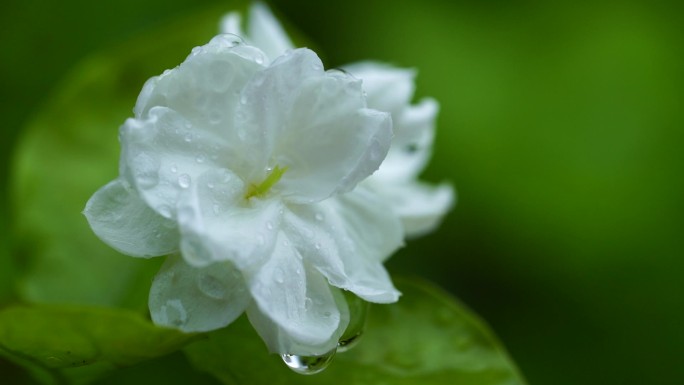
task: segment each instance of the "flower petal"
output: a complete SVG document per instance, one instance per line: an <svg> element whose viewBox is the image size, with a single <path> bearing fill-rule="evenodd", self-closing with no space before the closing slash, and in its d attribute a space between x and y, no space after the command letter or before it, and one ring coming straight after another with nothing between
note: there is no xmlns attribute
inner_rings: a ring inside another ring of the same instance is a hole
<svg viewBox="0 0 684 385"><path fill-rule="evenodd" d="M282 56L276 60L266 69L255 74L243 91L241 98L241 106L235 117L235 125L241 145L237 156L250 166L242 176L248 181L254 183L260 183L267 175L267 168L276 166L270 162L273 149L286 125L290 117L292 106L302 84L309 79L323 76L323 66L319 58L312 51L305 49L298 49Z"/></svg>
<svg viewBox="0 0 684 385"><path fill-rule="evenodd" d="M210 169L220 167L223 161L227 161L228 155L220 151L225 140L211 133L188 129L188 121L178 113L166 107L154 107L149 112L146 120L128 119L121 128L120 135L122 146L120 173L138 192L151 208L166 218L174 218L179 193L194 184L197 177Z"/></svg>
<svg viewBox="0 0 684 385"><path fill-rule="evenodd" d="M248 35L252 43L261 49L273 60L287 51L295 48L282 26L274 16L268 6L261 2L257 2L252 5L250 9L248 31Z"/></svg>
<svg viewBox="0 0 684 385"><path fill-rule="evenodd" d="M303 85L290 113L290 118L273 152L273 159L280 165L288 168L279 185L284 197L298 203L310 203L322 200L335 194L350 191L356 184L370 175L380 166L388 151L392 135L390 114L364 108L363 96L359 81L340 73L329 73L324 77L313 79Z"/></svg>
<svg viewBox="0 0 684 385"><path fill-rule="evenodd" d="M225 34L230 34L235 35L241 37L245 40L245 34L242 28L242 18L239 12L231 12L226 14L221 18L219 27L220 33Z"/></svg>
<svg viewBox="0 0 684 385"><path fill-rule="evenodd" d="M422 235L431 231L438 226L444 216L454 204L455 198L453 188L447 184L442 184L435 186L416 181L410 181L403 183L389 184L373 183L373 187L383 196L394 211L401 219L407 237L414 237Z"/></svg>
<svg viewBox="0 0 684 385"><path fill-rule="evenodd" d="M328 279L331 285L353 292L360 297L370 302L387 303L395 302L399 296L382 264L383 260L391 255L403 242L403 234L401 224L393 214L392 210L372 192L361 185L354 191L316 205L293 206L284 216L285 231L293 241L299 253Z"/></svg>
<svg viewBox="0 0 684 385"><path fill-rule="evenodd" d="M432 148L434 140L435 120L438 110L438 103L432 99L425 99L417 105L405 108L394 121L395 136L387 156L377 172L370 177L374 179L381 179L387 182L403 182L417 178L427 164L432 154Z"/></svg>
<svg viewBox="0 0 684 385"><path fill-rule="evenodd" d="M363 81L363 88L367 95L367 101L369 108L390 112L393 116L397 116L405 106L407 106L414 93L415 88L414 83L415 71L411 69L396 68L386 64L369 61L365 61L344 66L345 70Z"/></svg>
<svg viewBox="0 0 684 385"><path fill-rule="evenodd" d="M193 186L183 193L178 206L178 222L182 236L181 251L187 262L195 266L200 267L220 261L232 261L242 272L249 272L259 268L269 256L274 246L277 229L280 225L280 213L282 206L278 200L245 199L245 184L233 173L225 169L217 169L203 174Z"/></svg>
<svg viewBox="0 0 684 385"><path fill-rule="evenodd" d="M348 316L342 315L349 310L337 303L329 285L320 273L305 263L284 234L280 232L274 249L268 261L256 272L247 276L247 281L257 309L248 309L248 314L252 323L265 341L272 352L295 354L321 354L333 348L346 327L342 322L348 322Z"/></svg>
<svg viewBox="0 0 684 385"><path fill-rule="evenodd" d="M159 325L177 328L186 332L201 332L221 328L233 322L247 307L251 300L250 296L241 273L229 262L222 262L199 268L189 265L178 255L173 255L168 257L166 261L154 279L150 290L149 307L153 321Z"/></svg>
<svg viewBox="0 0 684 385"><path fill-rule="evenodd" d="M168 107L185 117L195 129L223 132L232 127L232 119L240 98L239 92L255 72L263 68L268 61L264 53L257 48L243 44L238 37L230 35L218 35L206 45L194 48L186 60L177 67L147 81L138 99L134 110L136 118L143 120L154 106Z"/></svg>
<svg viewBox="0 0 684 385"><path fill-rule="evenodd" d="M296 48L293 44L280 23L275 17L267 5L263 3L257 2L250 7L247 33L242 29L241 17L239 13L233 12L226 14L222 19L220 25L220 29L222 33L232 34L243 37L248 43L258 47L272 60L283 54L287 51Z"/></svg>
<svg viewBox="0 0 684 385"><path fill-rule="evenodd" d="M151 257L169 254L178 250L179 236L175 223L159 215L148 207L132 188L120 179L116 179L98 190L87 202L84 213L91 227L97 236L110 246L123 254L140 257Z"/></svg>

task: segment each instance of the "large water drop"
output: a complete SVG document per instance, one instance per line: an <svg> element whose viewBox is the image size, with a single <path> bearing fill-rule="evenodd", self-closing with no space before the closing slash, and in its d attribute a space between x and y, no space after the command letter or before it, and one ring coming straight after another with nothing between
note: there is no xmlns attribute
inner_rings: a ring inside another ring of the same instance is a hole
<svg viewBox="0 0 684 385"><path fill-rule="evenodd" d="M303 356L291 354L282 354L281 357L283 361L290 369L299 374L308 375L319 373L329 366L338 348L335 348L322 355L307 356Z"/></svg>
<svg viewBox="0 0 684 385"><path fill-rule="evenodd" d="M357 345L364 333L367 315L369 310L369 303L350 292L343 292L349 309L350 315L350 320L347 328L338 341L338 350L340 353L345 352Z"/></svg>

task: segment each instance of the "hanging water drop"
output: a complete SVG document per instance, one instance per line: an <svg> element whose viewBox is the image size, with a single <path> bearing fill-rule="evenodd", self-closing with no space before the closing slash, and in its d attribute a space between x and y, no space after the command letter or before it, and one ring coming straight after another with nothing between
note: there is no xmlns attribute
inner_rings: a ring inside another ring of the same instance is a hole
<svg viewBox="0 0 684 385"><path fill-rule="evenodd" d="M350 318L347 328L338 341L338 350L340 353L345 352L357 345L363 334L365 327L366 319L369 307L369 303L350 292L345 291L344 293L345 299L349 308Z"/></svg>
<svg viewBox="0 0 684 385"><path fill-rule="evenodd" d="M322 221L324 218L323 214L321 213L316 213L315 215L315 219L318 221Z"/></svg>
<svg viewBox="0 0 684 385"><path fill-rule="evenodd" d="M308 375L319 373L329 366L338 348L335 348L322 355L307 356L303 356L291 354L282 354L281 357L283 361L290 369L299 374Z"/></svg>

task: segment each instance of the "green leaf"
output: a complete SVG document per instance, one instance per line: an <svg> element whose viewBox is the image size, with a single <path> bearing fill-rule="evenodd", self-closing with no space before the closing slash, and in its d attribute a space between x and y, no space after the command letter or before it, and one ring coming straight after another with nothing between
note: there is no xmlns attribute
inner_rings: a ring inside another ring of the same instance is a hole
<svg viewBox="0 0 684 385"><path fill-rule="evenodd" d="M142 363L113 372L106 377L95 382L94 385L139 385L162 384L166 385L175 384L190 384L213 385L219 385L220 383L210 375L205 373L199 372L193 368L182 352L179 351L172 354L146 361Z"/></svg>
<svg viewBox="0 0 684 385"><path fill-rule="evenodd" d="M90 307L60 307L49 305L42 306L15 306L0 311L0 354L29 369L33 375L43 383L84 383L112 370L133 365L140 362L168 354L178 349L196 336L174 330L159 328L136 313L127 310Z"/></svg>
<svg viewBox="0 0 684 385"><path fill-rule="evenodd" d="M75 68L28 126L18 147L14 177L11 184L16 222L13 229L17 245L13 252L24 264L24 276L19 283L20 297L30 302L77 303L124 306L141 310L146 309L147 292L154 272L158 270L161 261L149 262L122 256L107 246L94 236L81 212L90 196L99 188L118 175L118 128L129 116L145 80L181 62L194 46L206 43L215 33L224 6L183 20L86 60Z"/></svg>
<svg viewBox="0 0 684 385"><path fill-rule="evenodd" d="M521 385L526 383L501 345L481 320L443 291L423 282L397 280L397 284L403 295L397 304L374 306L370 311L366 334L356 347L344 353L338 353L329 368L320 374L309 376L298 375L290 371L277 356L268 354L265 347L244 317L225 329L209 334L207 339L188 346L184 349L190 360L197 368L213 374L225 384L253 384L257 383L280 384L411 384L434 385L446 384L473 385Z"/></svg>

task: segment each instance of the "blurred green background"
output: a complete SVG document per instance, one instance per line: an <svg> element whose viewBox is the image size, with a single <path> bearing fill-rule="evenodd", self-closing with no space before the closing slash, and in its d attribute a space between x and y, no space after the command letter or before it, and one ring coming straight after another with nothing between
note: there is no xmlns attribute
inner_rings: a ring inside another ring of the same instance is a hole
<svg viewBox="0 0 684 385"><path fill-rule="evenodd" d="M493 326L531 384L680 384L684 382L684 302L682 298L684 206L682 90L684 86L684 8L680 2L628 1L502 2L415 0L322 2L317 1L272 1L275 11L319 49L329 68L369 57L419 69L417 96L433 96L441 102L435 157L425 176L431 181L451 180L458 190L459 202L438 232L410 243L388 263L392 272L425 275L466 302ZM40 108L69 69L91 53L107 49L186 14L222 4L230 11L230 1L159 0L104 2L78 1L4 0L0 6L0 86L2 206L0 236L7 237L13 211L7 199L7 180L14 148L24 123ZM11 285L10 268L0 272L0 285ZM179 52L189 52L190 47L179 47ZM22 260L9 259L21 268Z"/></svg>

